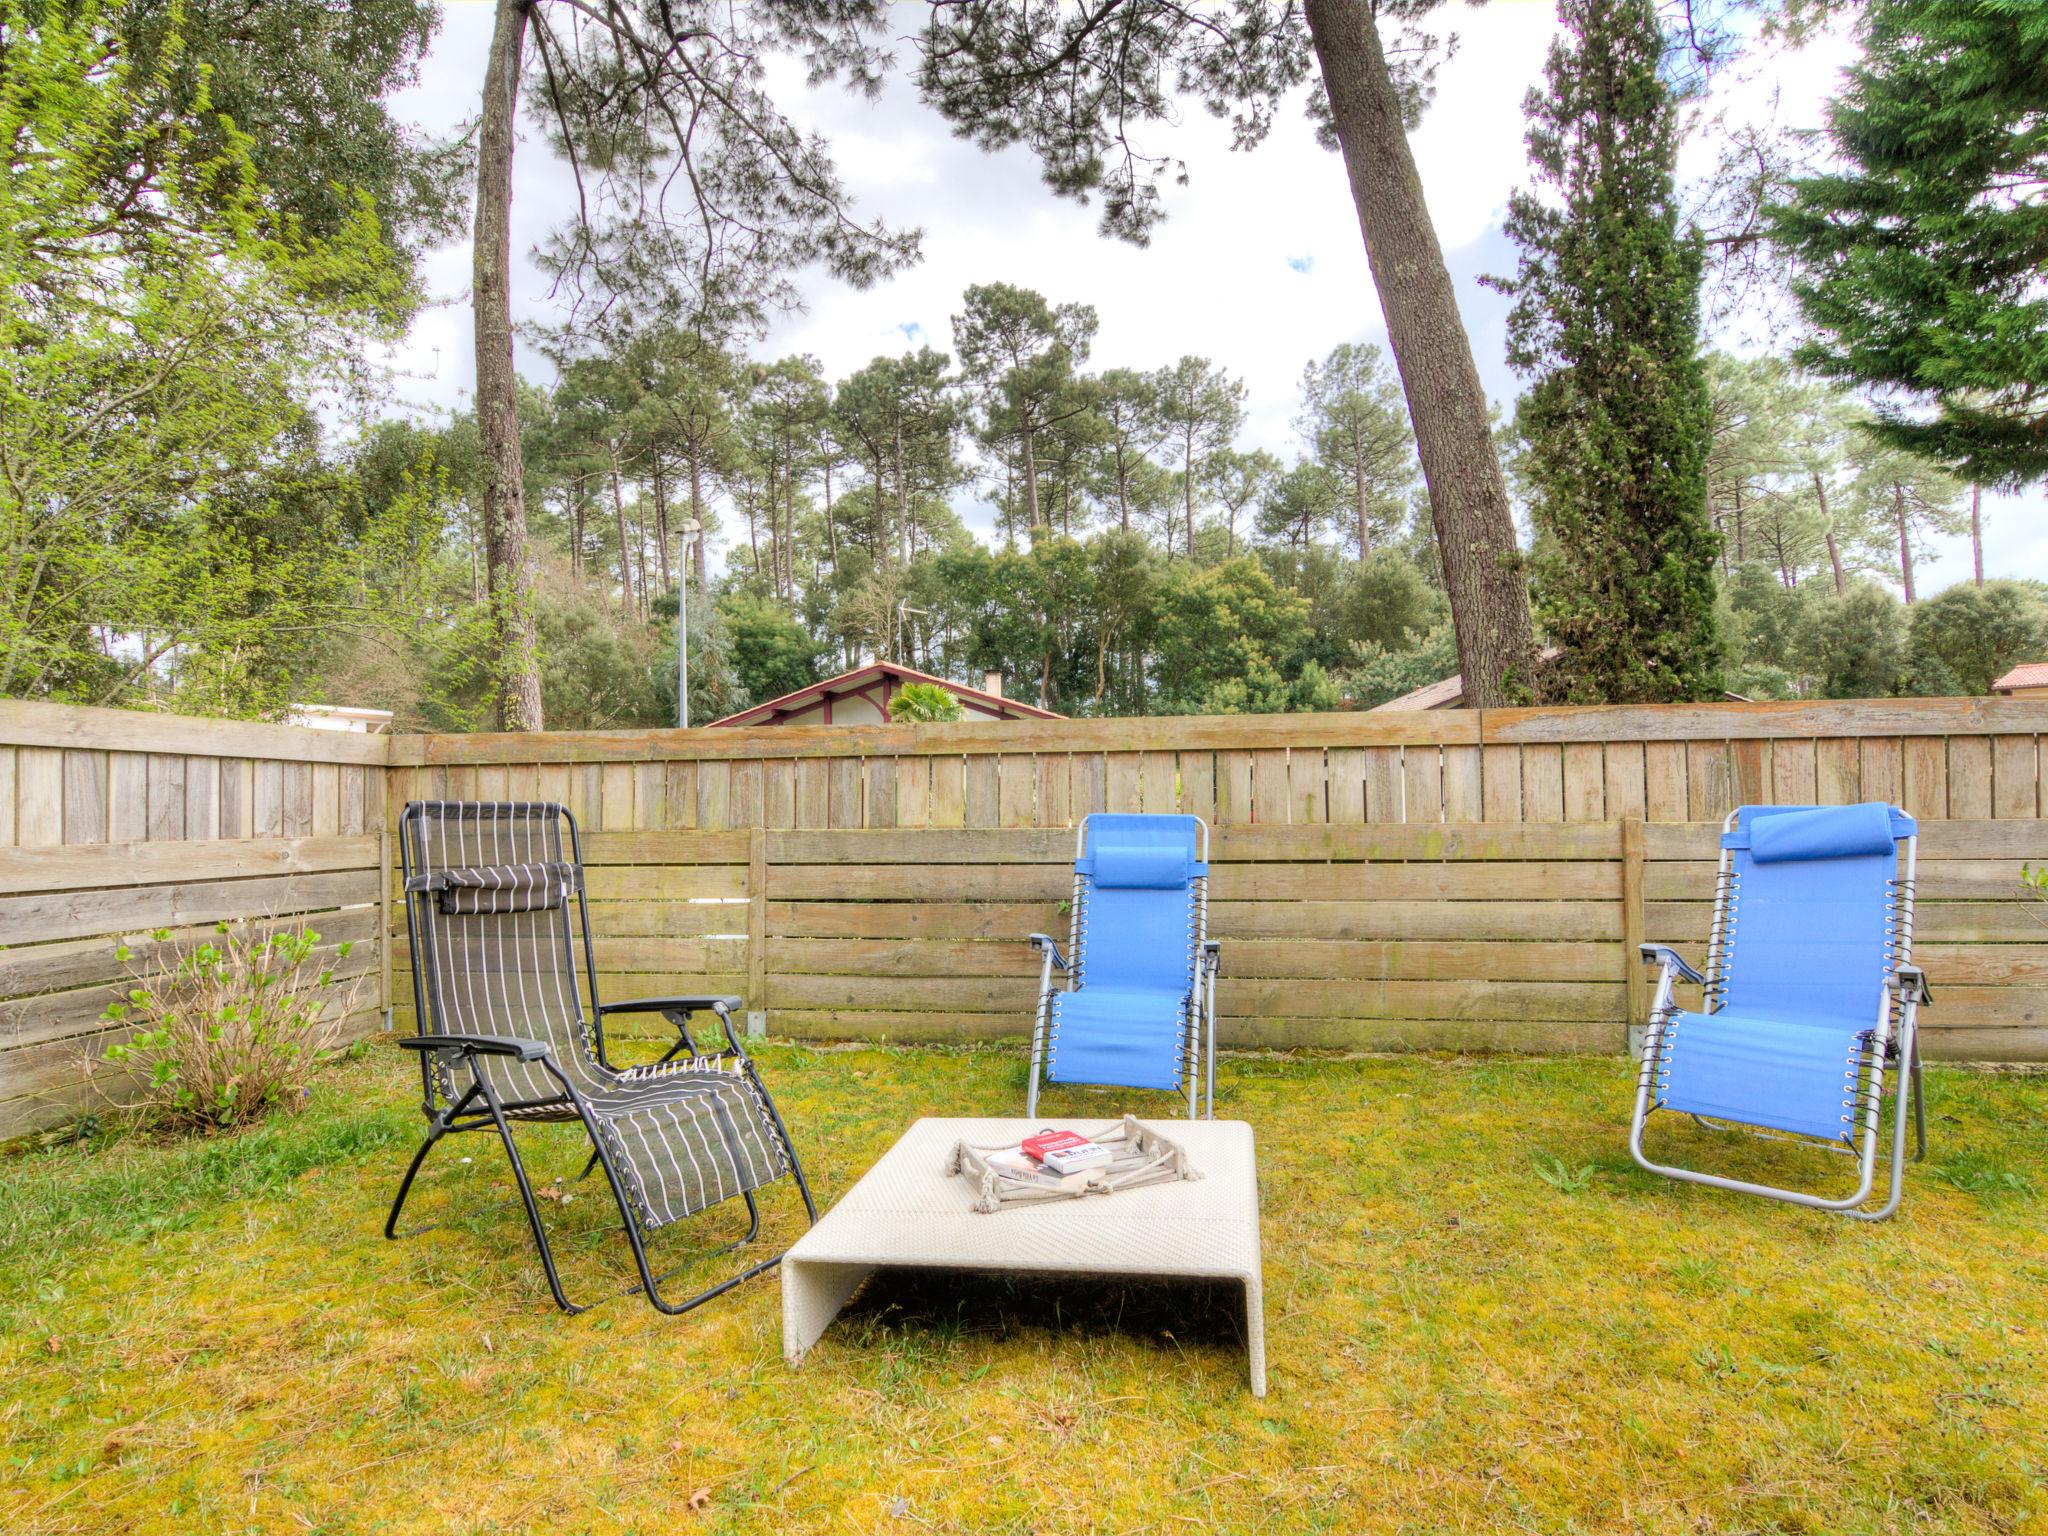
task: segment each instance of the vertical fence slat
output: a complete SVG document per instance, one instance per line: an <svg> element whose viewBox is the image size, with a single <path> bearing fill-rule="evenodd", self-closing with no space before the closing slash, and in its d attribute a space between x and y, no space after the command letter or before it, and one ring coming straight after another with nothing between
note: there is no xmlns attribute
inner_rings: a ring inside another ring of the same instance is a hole
<svg viewBox="0 0 2048 1536"><path fill-rule="evenodd" d="M191 756L186 759L186 837L196 840L212 840L221 837L220 759L208 756ZM333 820L326 835L339 835L339 766L332 764L316 765L328 769L336 786Z"/></svg>
<svg viewBox="0 0 2048 1536"><path fill-rule="evenodd" d="M1374 820L1393 819L1368 809L1369 795L1366 780L1366 749L1354 747L1330 747L1326 754L1328 794L1328 818L1332 823L1350 824L1363 823L1370 815Z"/></svg>
<svg viewBox="0 0 2048 1536"><path fill-rule="evenodd" d="M1442 754L1437 744L1409 744L1403 751L1403 798L1404 820L1414 823L1435 824L1444 820L1444 793L1442 773Z"/></svg>
<svg viewBox="0 0 2048 1536"><path fill-rule="evenodd" d="M108 835L108 753L87 749L67 749L63 756L62 841L68 844L87 844L105 842Z"/></svg>
<svg viewBox="0 0 2048 1536"><path fill-rule="evenodd" d="M1251 754L1253 819L1259 823L1278 826L1288 824L1289 785L1287 751L1282 749L1257 749ZM1316 756L1320 764L1320 751Z"/></svg>
<svg viewBox="0 0 2048 1536"><path fill-rule="evenodd" d="M2035 737L2003 735L1992 738L1993 816L1999 818L2031 817L2048 813L2048 797L2039 784Z"/></svg>
<svg viewBox="0 0 2048 1536"><path fill-rule="evenodd" d="M761 797L762 803L761 824L774 829L788 829L796 826L796 765L793 759L768 759L763 764Z"/></svg>
<svg viewBox="0 0 2048 1536"><path fill-rule="evenodd" d="M864 807L865 825L872 828L894 829L898 822L899 798L899 759L892 756L872 756L865 761Z"/></svg>
<svg viewBox="0 0 2048 1536"><path fill-rule="evenodd" d="M1861 799L1897 804L1903 796L1902 752L1898 738L1863 738L1860 743L1861 783Z"/></svg>
<svg viewBox="0 0 2048 1536"><path fill-rule="evenodd" d="M1993 814L1992 760L1990 739L1981 737L1947 739L1948 816L1955 819L1991 819Z"/></svg>
<svg viewBox="0 0 2048 1536"><path fill-rule="evenodd" d="M1287 754L1288 790L1288 822L1297 825L1316 824L1328 821L1328 771L1323 750L1296 747Z"/></svg>
<svg viewBox="0 0 2048 1536"><path fill-rule="evenodd" d="M999 761L995 754L977 754L966 758L964 798L965 825L972 827L990 827L998 824L1000 802L999 789Z"/></svg>
<svg viewBox="0 0 2048 1536"><path fill-rule="evenodd" d="M730 764L728 791L728 825L732 828L747 828L763 825L764 783L765 772L761 759L748 759Z"/></svg>
<svg viewBox="0 0 2048 1536"><path fill-rule="evenodd" d="M1734 805L1733 776L1730 748L1728 742L1710 740L1686 742L1686 767L1688 819L1702 821L1718 821L1725 818Z"/></svg>
<svg viewBox="0 0 2048 1536"><path fill-rule="evenodd" d="M1563 769L1564 817L1576 823L1606 820L1605 771L1605 755L1601 743L1570 743L1563 748Z"/></svg>
<svg viewBox="0 0 2048 1536"><path fill-rule="evenodd" d="M1179 809L1178 765L1174 753L1153 751L1141 754L1141 789L1145 811L1154 813L1175 814Z"/></svg>
<svg viewBox="0 0 2048 1536"><path fill-rule="evenodd" d="M941 828L952 828L965 826L965 767L963 758L955 755L933 757L931 764L931 806L930 825Z"/></svg>
<svg viewBox="0 0 2048 1536"><path fill-rule="evenodd" d="M1142 809L1141 765L1139 755L1132 752L1107 752L1105 757L1107 808L1112 813L1138 812Z"/></svg>
<svg viewBox="0 0 2048 1536"><path fill-rule="evenodd" d="M1182 751L1177 759L1183 810L1212 825L1217 821L1214 753L1208 750Z"/></svg>
<svg viewBox="0 0 2048 1536"><path fill-rule="evenodd" d="M1660 741L1644 743L1645 796L1647 819L1659 822L1683 821L1689 819L1687 750L1685 743Z"/></svg>
<svg viewBox="0 0 2048 1536"><path fill-rule="evenodd" d="M1074 752L1068 758L1069 816L1076 824L1088 815L1107 809L1107 771L1105 756L1099 752Z"/></svg>
<svg viewBox="0 0 2048 1536"><path fill-rule="evenodd" d="M1816 788L1815 803L1825 805L1853 804L1860 801L1861 772L1859 742L1853 738L1823 738L1815 742L1816 764Z"/></svg>
<svg viewBox="0 0 2048 1536"><path fill-rule="evenodd" d="M1767 804L1770 779L1770 761L1773 743L1760 739L1737 739L1730 743L1730 781L1733 804Z"/></svg>
<svg viewBox="0 0 2048 1536"><path fill-rule="evenodd" d="M1221 750L1216 755L1217 824L1246 825L1253 820L1253 778L1251 753L1241 750Z"/></svg>
<svg viewBox="0 0 2048 1536"><path fill-rule="evenodd" d="M1611 741L1603 744L1604 774L1604 799L1607 815L1617 819L1647 817L1647 803L1643 744L1635 741Z"/></svg>
<svg viewBox="0 0 2048 1536"><path fill-rule="evenodd" d="M1399 823L1407 819L1401 747L1369 747L1364 750L1364 781L1366 820L1375 823Z"/></svg>
<svg viewBox="0 0 2048 1536"><path fill-rule="evenodd" d="M1772 744L1770 803L1803 805L1817 803L1816 765L1815 747L1813 741L1781 739Z"/></svg>
<svg viewBox="0 0 2048 1536"><path fill-rule="evenodd" d="M1523 764L1521 747L1513 746L1486 746L1481 749L1483 818L1488 821L1520 821L1523 817L1522 774Z"/></svg>
<svg viewBox="0 0 2048 1536"><path fill-rule="evenodd" d="M731 765L726 761L706 760L696 764L696 826L702 830L721 831L731 827ZM825 765L822 760L817 760L821 779ZM812 825L824 825L822 809L819 820Z"/></svg>
<svg viewBox="0 0 2048 1536"><path fill-rule="evenodd" d="M1444 746L1442 757L1443 818L1446 823L1475 822L1484 819L1483 777L1483 749L1477 746Z"/></svg>
<svg viewBox="0 0 2048 1536"><path fill-rule="evenodd" d="M185 759L181 755L151 754L148 761L148 838L154 841L182 839L185 835ZM283 765L279 763L281 783Z"/></svg>
<svg viewBox="0 0 2048 1536"><path fill-rule="evenodd" d="M1071 771L1067 755L1048 751L1036 757L1037 825L1050 828L1065 827L1071 824L1070 803Z"/></svg>
<svg viewBox="0 0 2048 1536"><path fill-rule="evenodd" d="M1553 823L1565 820L1564 781L1562 751L1558 745L1537 744L1522 749L1522 819L1533 822Z"/></svg>
<svg viewBox="0 0 2048 1536"><path fill-rule="evenodd" d="M997 784L997 825L1016 828L1035 825L1036 801L1036 766L1032 755L1021 753L1004 753L998 759Z"/></svg>
<svg viewBox="0 0 2048 1536"><path fill-rule="evenodd" d="M1900 805L1911 815L1927 820L1946 819L1948 812L1948 772L1946 742L1942 737L1914 737L1903 742Z"/></svg>

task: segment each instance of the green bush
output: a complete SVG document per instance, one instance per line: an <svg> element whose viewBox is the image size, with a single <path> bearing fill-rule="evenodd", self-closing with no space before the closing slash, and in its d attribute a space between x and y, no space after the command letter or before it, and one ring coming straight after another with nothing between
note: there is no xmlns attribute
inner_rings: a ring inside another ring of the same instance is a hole
<svg viewBox="0 0 2048 1536"><path fill-rule="evenodd" d="M301 927L259 935L222 923L204 943L176 948L167 929L151 935L164 954L155 964L135 970L124 998L109 1005L102 1016L110 1023L134 1025L135 1034L106 1051L122 1092L99 1085L110 1101L127 1104L140 1122L154 1129L210 1132L248 1124L275 1110L296 1111L305 1103L311 1073L331 1052L365 978L338 977L335 967L354 947L345 942L322 954L320 934ZM115 951L122 963L132 962L133 952L125 944Z"/></svg>
<svg viewBox="0 0 2048 1536"><path fill-rule="evenodd" d="M966 717L966 712L956 695L938 684L913 682L905 684L889 702L889 719L899 723L926 723L960 721Z"/></svg>

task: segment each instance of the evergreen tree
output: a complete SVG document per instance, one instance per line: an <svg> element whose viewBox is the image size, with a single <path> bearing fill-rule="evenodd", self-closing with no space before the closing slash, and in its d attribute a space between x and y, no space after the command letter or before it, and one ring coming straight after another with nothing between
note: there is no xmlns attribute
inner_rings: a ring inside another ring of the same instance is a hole
<svg viewBox="0 0 2048 1536"><path fill-rule="evenodd" d="M1564 0L1565 36L1551 49L1545 88L1528 101L1530 154L1558 202L1520 191L1512 200L1507 228L1522 249L1510 322L1510 361L1538 379L1521 405L1534 519L1545 550L1537 568L1537 604L1554 640L1563 645L1563 690L1575 701L1671 701L1711 696L1719 687L1713 572L1717 546L1704 506L1710 405L1699 345L1700 240L1679 232L1674 176L1679 130L1676 101L1659 74L1663 45L1652 0Z"/></svg>
<svg viewBox="0 0 2048 1536"><path fill-rule="evenodd" d="M1891 395L1876 430L1891 444L1927 457L1975 483L2026 482L2048 477L2048 295L2039 282L2048 253L2048 6L1990 0L1873 0L1863 15L1865 54L1829 111L1828 137L1840 168L1793 182L1789 202L1771 210L1773 240L1798 268L1793 289L1814 336L1798 353L1803 365L1850 383L1873 386Z"/></svg>

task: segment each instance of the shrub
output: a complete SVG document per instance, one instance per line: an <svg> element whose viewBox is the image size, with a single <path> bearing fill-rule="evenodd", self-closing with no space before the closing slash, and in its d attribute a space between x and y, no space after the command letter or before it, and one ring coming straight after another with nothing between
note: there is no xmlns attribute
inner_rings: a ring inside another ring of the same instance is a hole
<svg viewBox="0 0 2048 1536"><path fill-rule="evenodd" d="M965 710L957 696L937 684L910 681L890 700L888 713L891 721L901 723L922 723L959 721L965 719Z"/></svg>
<svg viewBox="0 0 2048 1536"><path fill-rule="evenodd" d="M109 1022L135 1026L135 1035L106 1051L124 1092L104 1091L108 1099L130 1104L139 1121L156 1129L209 1132L247 1124L275 1110L297 1111L304 1104L312 1071L328 1056L365 978L338 978L334 967L354 946L342 942L330 955L320 955L321 935L302 927L263 934L222 923L207 941L165 951L151 966L131 971L132 986L102 1016ZM171 942L168 929L151 935L160 948ZM134 957L125 944L115 954L126 965Z"/></svg>

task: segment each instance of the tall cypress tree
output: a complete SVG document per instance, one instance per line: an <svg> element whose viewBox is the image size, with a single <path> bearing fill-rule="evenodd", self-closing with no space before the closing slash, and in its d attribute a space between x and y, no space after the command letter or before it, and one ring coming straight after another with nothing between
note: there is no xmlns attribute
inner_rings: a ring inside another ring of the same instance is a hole
<svg viewBox="0 0 2048 1536"><path fill-rule="evenodd" d="M1827 113L1834 168L1793 182L1787 203L1771 210L1771 238L1796 267L1794 290L1812 334L1797 361L1829 377L1882 390L1877 435L1975 482L2017 484L2048 479L2048 299L2041 282L2048 255L2048 6L2004 0L1873 0L1863 17L1864 57Z"/></svg>
<svg viewBox="0 0 2048 1536"><path fill-rule="evenodd" d="M1658 702L1711 697L1720 687L1713 568L1719 545L1707 515L1705 468L1710 429L1709 394L1699 343L1700 237L1680 230L1673 177L1679 134L1676 100L1658 70L1664 47L1652 0L1563 0L1564 36L1551 48L1545 88L1531 91L1527 106L1530 157L1553 197L1517 192L1506 225L1522 252L1516 277L1499 285L1517 299L1510 317L1509 361L1535 381L1518 410L1538 545L1535 567L1537 612L1564 654L1554 691L1575 702Z"/></svg>

